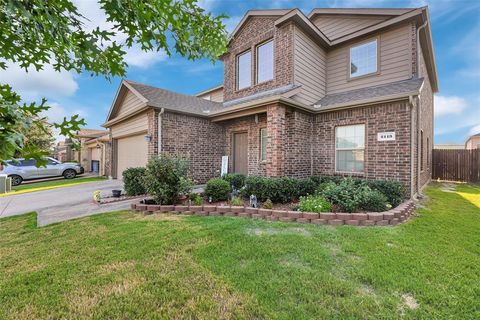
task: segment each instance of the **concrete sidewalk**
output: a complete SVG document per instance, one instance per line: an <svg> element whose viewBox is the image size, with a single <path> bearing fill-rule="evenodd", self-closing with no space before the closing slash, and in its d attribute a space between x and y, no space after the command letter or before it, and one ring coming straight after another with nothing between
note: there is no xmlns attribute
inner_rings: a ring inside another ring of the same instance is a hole
<svg viewBox="0 0 480 320"><path fill-rule="evenodd" d="M130 199L106 204L97 204L92 202L88 203L79 204L69 207L53 207L38 211L37 214L37 226L42 227L54 223L70 220L102 213L129 209L131 203L138 202L138 198L134 199Z"/></svg>

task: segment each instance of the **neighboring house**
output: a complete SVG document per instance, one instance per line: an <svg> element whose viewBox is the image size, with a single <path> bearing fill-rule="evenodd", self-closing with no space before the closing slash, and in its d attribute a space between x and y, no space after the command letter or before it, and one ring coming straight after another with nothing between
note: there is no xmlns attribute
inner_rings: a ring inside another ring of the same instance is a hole
<svg viewBox="0 0 480 320"><path fill-rule="evenodd" d="M465 143L465 149L480 149L480 133L479 133L469 137Z"/></svg>
<svg viewBox="0 0 480 320"><path fill-rule="evenodd" d="M254 10L247 12L234 31L226 53L221 58L224 64L224 84L192 96L182 94L126 80L121 83L105 123L112 136L112 176L119 178L127 167L144 166L149 158L163 151L182 155L189 158L194 179L200 184L220 174L222 156L228 155L228 171L252 175L306 177L312 175L350 175L373 179L399 180L414 194L431 179L430 165L433 136L433 93L439 90L427 7L413 9L314 9L307 17L299 10Z"/></svg>
<svg viewBox="0 0 480 320"><path fill-rule="evenodd" d="M449 143L445 144L436 144L434 145L434 149L465 149L465 146L461 144L458 144Z"/></svg>
<svg viewBox="0 0 480 320"><path fill-rule="evenodd" d="M61 162L65 162L74 160L74 154L75 152L72 147L72 141L69 139L65 139L64 141L60 141L54 146L52 154L52 157L60 161Z"/></svg>
<svg viewBox="0 0 480 320"><path fill-rule="evenodd" d="M76 137L79 141L80 146L79 150L74 152L75 160L79 162L86 172L93 172L99 175L110 175L111 169L110 170L111 148L111 139L109 131L92 129L83 129L77 132Z"/></svg>

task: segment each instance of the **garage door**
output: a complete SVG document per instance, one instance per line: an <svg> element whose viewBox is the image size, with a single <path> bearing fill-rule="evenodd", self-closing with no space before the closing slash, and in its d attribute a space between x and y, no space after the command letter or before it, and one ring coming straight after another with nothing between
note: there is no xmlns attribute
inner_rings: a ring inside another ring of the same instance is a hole
<svg viewBox="0 0 480 320"><path fill-rule="evenodd" d="M117 178L120 179L122 178L122 172L126 169L130 167L142 167L147 164L148 152L147 142L145 141L144 134L140 134L142 135L137 135L119 139L117 141Z"/></svg>

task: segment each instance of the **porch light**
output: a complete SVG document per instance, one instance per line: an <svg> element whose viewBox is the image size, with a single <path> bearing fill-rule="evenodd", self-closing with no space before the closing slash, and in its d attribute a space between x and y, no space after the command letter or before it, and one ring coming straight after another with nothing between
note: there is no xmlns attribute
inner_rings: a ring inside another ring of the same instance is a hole
<svg viewBox="0 0 480 320"><path fill-rule="evenodd" d="M150 135L145 135L144 138L146 142L151 142L152 138L152 136Z"/></svg>

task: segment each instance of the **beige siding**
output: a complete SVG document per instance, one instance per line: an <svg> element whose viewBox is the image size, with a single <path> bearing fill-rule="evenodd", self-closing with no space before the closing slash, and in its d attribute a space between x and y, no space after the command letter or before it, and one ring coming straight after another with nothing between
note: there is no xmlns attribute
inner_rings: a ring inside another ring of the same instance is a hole
<svg viewBox="0 0 480 320"><path fill-rule="evenodd" d="M310 105L313 104L325 95L326 87L326 73L325 69L326 59L326 54L323 48L319 47L310 37L303 32L300 28L296 27L295 29L294 46L294 83L302 86L301 91L295 98L302 102Z"/></svg>
<svg viewBox="0 0 480 320"><path fill-rule="evenodd" d="M380 51L379 60L379 70L378 74L362 77L355 79L349 79L349 51L351 46L355 45L355 41L333 50L327 54L327 94L331 94L346 91L398 81L409 79L412 75L411 68L411 26L409 23L394 29L382 33L377 37ZM375 39L375 35L371 39Z"/></svg>
<svg viewBox="0 0 480 320"><path fill-rule="evenodd" d="M127 91L117 111L115 112L114 117L118 117L131 112L136 109L140 108L144 104L135 94L130 91Z"/></svg>
<svg viewBox="0 0 480 320"><path fill-rule="evenodd" d="M137 115L120 122L120 123L112 125L111 128L112 137L115 138L134 134L138 133L147 132L148 128L148 119L147 114L148 113L144 112Z"/></svg>
<svg viewBox="0 0 480 320"><path fill-rule="evenodd" d="M217 102L223 102L223 87L218 89L210 91L197 97L201 98Z"/></svg>
<svg viewBox="0 0 480 320"><path fill-rule="evenodd" d="M120 178L122 177L122 172L126 169L132 167L142 167L146 165L148 160L148 143L145 141L143 133L139 135L131 136L126 138L118 139L117 144L117 177Z"/></svg>
<svg viewBox="0 0 480 320"><path fill-rule="evenodd" d="M91 159L89 160L95 160L100 161L101 159L101 149L96 147L92 147L94 148L90 148L91 152Z"/></svg>
<svg viewBox="0 0 480 320"><path fill-rule="evenodd" d="M352 33L365 28L376 24L385 20L389 18L389 16L349 16L327 15L322 15L316 17L313 22L330 40L334 40L345 35Z"/></svg>

